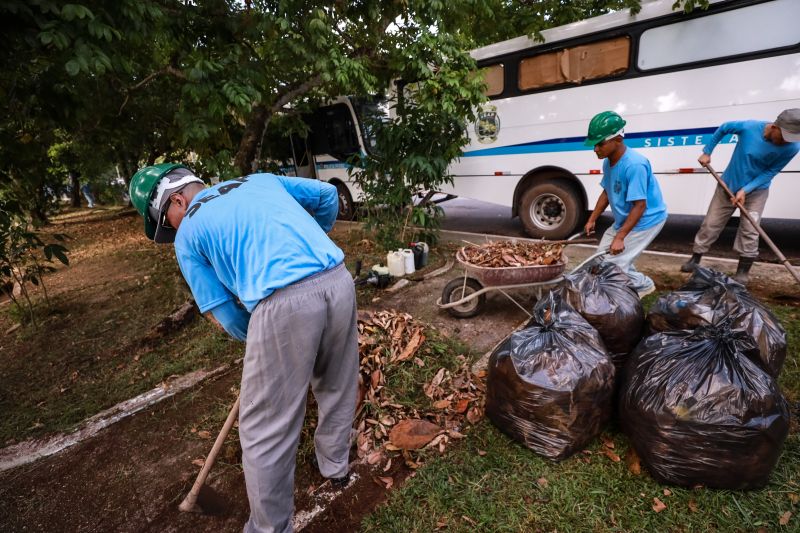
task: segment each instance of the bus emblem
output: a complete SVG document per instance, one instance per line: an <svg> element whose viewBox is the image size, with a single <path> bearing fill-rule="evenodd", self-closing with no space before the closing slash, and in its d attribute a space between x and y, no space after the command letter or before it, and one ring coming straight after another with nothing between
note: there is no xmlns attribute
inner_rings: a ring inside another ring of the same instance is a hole
<svg viewBox="0 0 800 533"><path fill-rule="evenodd" d="M485 144L489 144L497 140L500 128L500 120L497 114L495 106L484 106L478 113L478 117L475 126L475 131L479 142Z"/></svg>

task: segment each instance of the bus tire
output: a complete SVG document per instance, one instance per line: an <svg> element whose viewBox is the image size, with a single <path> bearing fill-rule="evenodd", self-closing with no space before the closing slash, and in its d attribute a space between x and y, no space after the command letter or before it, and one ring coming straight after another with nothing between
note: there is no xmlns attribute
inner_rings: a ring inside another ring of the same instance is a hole
<svg viewBox="0 0 800 533"><path fill-rule="evenodd" d="M449 281L443 290L441 300L442 304L446 304L460 300L464 297L479 291L483 288L480 282L473 278L467 278L465 283L463 276ZM446 309L453 317L460 318L469 318L475 316L481 312L486 300L486 294L484 293L458 306Z"/></svg>
<svg viewBox="0 0 800 533"><path fill-rule="evenodd" d="M349 221L354 219L356 210L352 197L346 185L341 182L336 182L335 186L337 190L338 204L338 210L337 219Z"/></svg>
<svg viewBox="0 0 800 533"><path fill-rule="evenodd" d="M579 225L584 209L579 193L569 184L561 180L534 182L527 188L521 198L518 211L526 233L534 238L559 239L565 239L574 232Z"/></svg>

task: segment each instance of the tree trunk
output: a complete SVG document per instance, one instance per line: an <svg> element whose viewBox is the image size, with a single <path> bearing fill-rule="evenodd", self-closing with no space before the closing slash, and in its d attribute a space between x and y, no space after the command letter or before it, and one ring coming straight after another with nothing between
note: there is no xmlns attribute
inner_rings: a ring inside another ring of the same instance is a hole
<svg viewBox="0 0 800 533"><path fill-rule="evenodd" d="M79 208L81 205L80 197L81 193L80 191L79 174L75 170L70 170L68 174L70 183L70 205L74 208Z"/></svg>
<svg viewBox="0 0 800 533"><path fill-rule="evenodd" d="M246 175L251 174L254 170L253 165L261 138L264 126L269 115L268 109L263 105L259 105L255 107L250 115L235 158L234 165L242 175Z"/></svg>

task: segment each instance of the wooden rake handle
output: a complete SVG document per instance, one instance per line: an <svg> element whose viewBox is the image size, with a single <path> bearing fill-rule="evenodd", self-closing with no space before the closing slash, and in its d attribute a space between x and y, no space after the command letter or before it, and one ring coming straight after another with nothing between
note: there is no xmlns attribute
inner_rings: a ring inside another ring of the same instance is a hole
<svg viewBox="0 0 800 533"><path fill-rule="evenodd" d="M220 450L238 415L240 403L240 398L238 395L220 432L217 437L211 450L206 458L204 463L190 491L178 507L182 512L193 512L197 510L196 505L197 499L201 488L204 484Z"/></svg>

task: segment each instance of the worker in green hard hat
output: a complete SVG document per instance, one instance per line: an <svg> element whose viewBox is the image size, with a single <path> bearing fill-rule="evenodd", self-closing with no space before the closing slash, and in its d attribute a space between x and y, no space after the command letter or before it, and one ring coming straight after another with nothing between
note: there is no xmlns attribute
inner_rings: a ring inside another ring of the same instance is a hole
<svg viewBox="0 0 800 533"><path fill-rule="evenodd" d="M315 180L258 173L208 187L186 167L171 163L142 168L131 179L130 196L134 205L145 220L145 234L158 243L174 243L177 261L202 313L210 312L230 335L246 342L240 397L239 432L250 513L244 532L290 532L292 528L295 458L303 422L309 385L317 401L319 416L314 439L318 468L335 489L348 485L350 439L358 386L358 340L355 292L352 278L344 267L342 250L327 237L338 214L338 196L335 186Z"/></svg>
<svg viewBox="0 0 800 533"><path fill-rule="evenodd" d="M605 260L618 265L630 277L631 285L641 297L656 290L653 280L635 268L634 262L660 232L667 218L667 211L659 185L652 171L650 163L645 157L626 146L624 140L624 129L627 122L614 111L604 111L591 118L585 145L592 147L598 158L603 160L603 176L601 183L603 190L584 228L586 235L594 233L597 218L610 206L614 219L614 224L605 231L597 251L608 250Z"/></svg>

